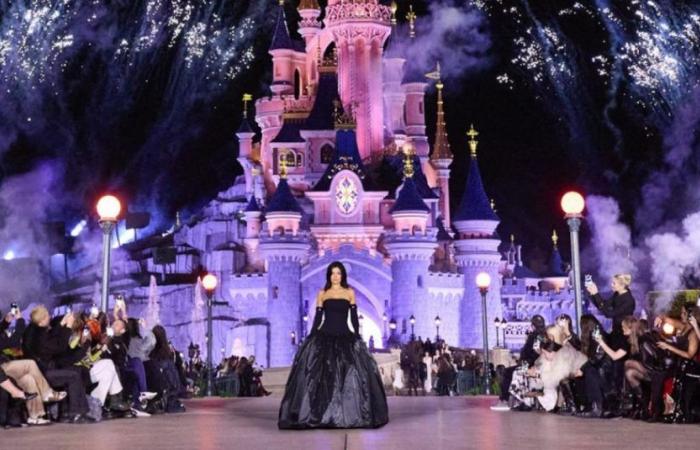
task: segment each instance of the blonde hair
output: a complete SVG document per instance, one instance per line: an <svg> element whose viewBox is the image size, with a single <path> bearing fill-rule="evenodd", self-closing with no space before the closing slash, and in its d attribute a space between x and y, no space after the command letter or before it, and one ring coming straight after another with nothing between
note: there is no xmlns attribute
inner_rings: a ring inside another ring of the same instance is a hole
<svg viewBox="0 0 700 450"><path fill-rule="evenodd" d="M35 324L39 324L43 320L50 317L49 313L46 307L42 305L33 308L30 314L31 322Z"/></svg>
<svg viewBox="0 0 700 450"><path fill-rule="evenodd" d="M565 336L563 335L563 331L559 326L555 325L551 325L546 328L546 334L549 338L555 342L560 345L564 345Z"/></svg>
<svg viewBox="0 0 700 450"><path fill-rule="evenodd" d="M615 274L613 278L624 286L625 288L629 288L631 284L632 280L632 276L629 274Z"/></svg>

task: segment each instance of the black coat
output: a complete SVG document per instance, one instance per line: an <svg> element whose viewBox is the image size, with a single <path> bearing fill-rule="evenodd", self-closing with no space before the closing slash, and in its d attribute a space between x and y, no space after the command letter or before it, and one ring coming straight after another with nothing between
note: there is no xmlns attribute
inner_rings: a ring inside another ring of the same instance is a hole
<svg viewBox="0 0 700 450"><path fill-rule="evenodd" d="M32 323L26 329L24 333L22 346L24 357L35 360L42 371L55 368L57 360L70 350L69 344L72 332L68 327L60 326L51 329L40 327Z"/></svg>
<svg viewBox="0 0 700 450"><path fill-rule="evenodd" d="M527 339L520 352L520 359L521 363L527 362L529 366L533 366L535 361L541 356L534 349L534 344L537 339L540 335L536 332L531 332L527 335Z"/></svg>
<svg viewBox="0 0 700 450"><path fill-rule="evenodd" d="M616 338L622 335L622 320L627 316L634 315L635 305L635 300L630 291L628 291L622 294L614 293L610 299L606 300L599 294L591 296L592 301L601 313L606 317L613 320L612 334Z"/></svg>

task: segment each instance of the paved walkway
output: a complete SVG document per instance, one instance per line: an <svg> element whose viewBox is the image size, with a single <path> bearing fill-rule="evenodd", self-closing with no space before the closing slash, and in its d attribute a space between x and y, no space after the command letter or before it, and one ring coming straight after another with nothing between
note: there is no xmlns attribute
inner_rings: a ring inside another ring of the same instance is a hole
<svg viewBox="0 0 700 450"><path fill-rule="evenodd" d="M280 396L264 398L195 400L188 402L188 413L139 419L109 421L93 425L55 425L39 428L0 430L0 449L75 449L105 450L146 449L189 450L238 449L329 450L360 449L434 450L447 449L535 449L539 450L560 449L700 449L700 426L649 424L622 419L608 420L589 420L538 413L494 412L487 408L494 400L471 397L389 397L390 423L380 430L342 430L280 431L275 427Z"/></svg>

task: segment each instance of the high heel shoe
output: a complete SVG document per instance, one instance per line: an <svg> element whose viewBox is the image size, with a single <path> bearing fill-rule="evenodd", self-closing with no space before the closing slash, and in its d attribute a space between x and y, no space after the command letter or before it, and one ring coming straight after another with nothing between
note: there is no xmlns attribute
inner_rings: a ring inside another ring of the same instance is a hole
<svg viewBox="0 0 700 450"><path fill-rule="evenodd" d="M39 395L36 393L24 393L24 396L22 397L13 397L14 400L19 400L25 402L26 402L30 401L34 399Z"/></svg>

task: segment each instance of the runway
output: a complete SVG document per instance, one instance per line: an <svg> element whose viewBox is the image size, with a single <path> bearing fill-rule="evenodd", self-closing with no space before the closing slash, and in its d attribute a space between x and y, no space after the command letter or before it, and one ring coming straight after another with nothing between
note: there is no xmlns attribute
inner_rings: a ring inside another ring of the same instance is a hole
<svg viewBox="0 0 700 450"><path fill-rule="evenodd" d="M175 450L254 449L312 450L379 449L385 450L496 449L626 449L697 449L700 441L700 425L671 425L642 423L624 419L603 420L566 417L543 413L494 412L488 408L495 400L481 397L388 397L391 422L379 430L339 430L279 431L275 425L280 397L276 395L267 398L203 399L187 401L188 411L183 414L154 416L150 418L108 421L92 425L53 425L48 427L0 430L0 449L88 449L92 450L159 449Z"/></svg>

